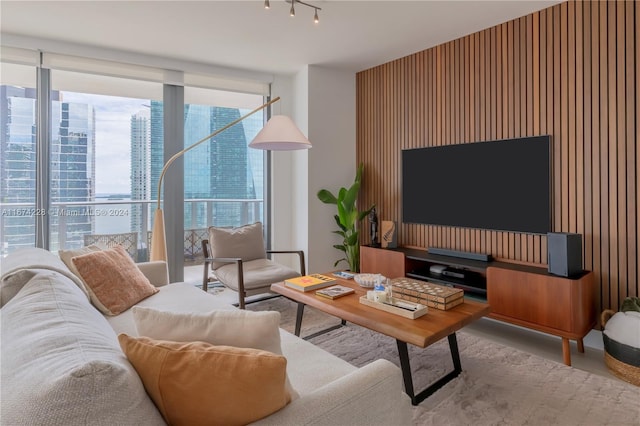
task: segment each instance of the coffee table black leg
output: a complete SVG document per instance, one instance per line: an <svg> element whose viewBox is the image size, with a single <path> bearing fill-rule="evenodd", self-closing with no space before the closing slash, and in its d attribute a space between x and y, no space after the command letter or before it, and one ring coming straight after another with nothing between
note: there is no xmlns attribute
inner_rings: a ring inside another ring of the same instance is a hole
<svg viewBox="0 0 640 426"><path fill-rule="evenodd" d="M408 353L407 343L399 340L396 340L400 360L400 364L403 377L405 392L409 396L411 400L413 405L417 405L420 402L415 402L414 388L412 378L410 363Z"/></svg>
<svg viewBox="0 0 640 426"><path fill-rule="evenodd" d="M448 340L452 357L454 368L453 370L417 394L415 394L413 384L409 358L408 353L407 343L396 339L399 355L401 368L403 376L405 391L410 398L413 405L417 405L460 374L461 370L461 365L458 348L456 334L453 333L448 336Z"/></svg>
<svg viewBox="0 0 640 426"><path fill-rule="evenodd" d="M300 338L301 326L304 312L305 304L297 301L298 307L297 306L296 320L294 334ZM346 320L341 319L341 323L337 325L329 327L325 329L312 334L303 338L304 340L308 340L314 338L318 336L337 329L341 327L346 325Z"/></svg>
<svg viewBox="0 0 640 426"><path fill-rule="evenodd" d="M301 326L304 310L305 305L304 303L300 303L298 302L296 317L295 329L294 334L299 337L300 336Z"/></svg>
<svg viewBox="0 0 640 426"><path fill-rule="evenodd" d="M455 333L453 333L448 336L448 340L454 368L453 372L457 372L455 377L462 371L461 367L461 363L459 353L457 342L457 338Z"/></svg>

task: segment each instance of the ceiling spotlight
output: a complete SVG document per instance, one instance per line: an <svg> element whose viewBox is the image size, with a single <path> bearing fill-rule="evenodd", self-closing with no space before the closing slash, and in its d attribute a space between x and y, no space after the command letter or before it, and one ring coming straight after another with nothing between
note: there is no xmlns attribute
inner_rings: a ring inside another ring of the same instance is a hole
<svg viewBox="0 0 640 426"><path fill-rule="evenodd" d="M295 6L298 5L306 6L306 7L314 9L314 15L313 20L315 24L319 24L319 17L318 12L322 10L322 8L306 2L302 0L284 0L288 3L291 3L290 12L290 17L295 17L296 13ZM269 10L270 6L270 0L264 0L264 8Z"/></svg>

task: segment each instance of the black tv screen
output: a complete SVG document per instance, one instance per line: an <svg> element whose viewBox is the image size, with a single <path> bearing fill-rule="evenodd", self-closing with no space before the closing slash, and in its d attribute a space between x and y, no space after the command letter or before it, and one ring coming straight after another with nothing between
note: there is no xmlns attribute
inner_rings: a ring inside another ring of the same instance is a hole
<svg viewBox="0 0 640 426"><path fill-rule="evenodd" d="M550 150L551 136L532 137L495 141L429 147L402 151L402 186L403 222L541 234L545 234L551 230Z"/></svg>

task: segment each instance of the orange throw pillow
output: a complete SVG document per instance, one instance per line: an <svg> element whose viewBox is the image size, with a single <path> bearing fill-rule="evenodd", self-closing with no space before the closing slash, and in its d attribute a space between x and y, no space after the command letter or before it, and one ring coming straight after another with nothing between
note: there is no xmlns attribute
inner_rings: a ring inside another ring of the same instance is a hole
<svg viewBox="0 0 640 426"><path fill-rule="evenodd" d="M284 356L256 349L225 346L216 346L202 342L184 343L156 340L144 337L134 338L121 333L118 338L124 352L142 380L145 388L168 424L176 426L183 425L245 425L267 416L281 409L290 402L290 395L285 389L286 367L287 362Z"/></svg>
<svg viewBox="0 0 640 426"><path fill-rule="evenodd" d="M93 252L71 258L81 278L85 283L89 292L91 301L104 315L117 315L128 309L141 300L158 292L158 291L141 272L128 254L120 245L109 249Z"/></svg>

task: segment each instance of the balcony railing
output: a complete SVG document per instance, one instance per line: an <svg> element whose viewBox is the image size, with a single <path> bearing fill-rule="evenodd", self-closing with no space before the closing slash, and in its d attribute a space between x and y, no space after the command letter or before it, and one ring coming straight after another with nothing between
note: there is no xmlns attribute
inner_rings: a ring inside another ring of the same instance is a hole
<svg viewBox="0 0 640 426"><path fill-rule="evenodd" d="M153 213L156 202L147 200L108 199L89 202L56 202L45 212L36 210L33 204L25 203L1 203L0 227L2 244L2 255L21 247L34 245L35 237L35 216L47 214L50 218L50 250L79 248L84 245L84 236L91 234L118 234L138 232L136 261L147 260L150 243ZM184 252L186 265L201 262L201 240L206 238L208 226L237 226L263 220L263 199L185 199L184 236Z"/></svg>

